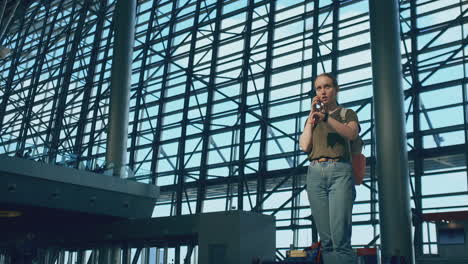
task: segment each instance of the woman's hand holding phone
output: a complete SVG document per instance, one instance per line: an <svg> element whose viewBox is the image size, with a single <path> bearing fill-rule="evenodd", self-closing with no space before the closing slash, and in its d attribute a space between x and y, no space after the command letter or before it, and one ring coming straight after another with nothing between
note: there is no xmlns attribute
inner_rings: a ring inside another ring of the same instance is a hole
<svg viewBox="0 0 468 264"><path fill-rule="evenodd" d="M307 122L315 126L315 124L319 122L321 119L320 113L321 113L323 106L318 96L315 96L312 101L311 108L311 110L309 114L308 120Z"/></svg>
<svg viewBox="0 0 468 264"><path fill-rule="evenodd" d="M323 106L321 101L320 100L318 96L315 96L312 101L312 112L320 112L322 110Z"/></svg>

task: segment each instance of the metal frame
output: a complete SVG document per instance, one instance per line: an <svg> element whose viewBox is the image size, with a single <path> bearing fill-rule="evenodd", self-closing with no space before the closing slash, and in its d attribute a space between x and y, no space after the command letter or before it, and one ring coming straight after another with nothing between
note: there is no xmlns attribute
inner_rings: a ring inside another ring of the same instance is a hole
<svg viewBox="0 0 468 264"><path fill-rule="evenodd" d="M324 70L337 74L341 86L342 98L344 106L356 110L361 120L368 158L369 176L359 191L354 217L354 226L372 231L368 241L378 236L374 127L371 85L370 61L345 64L344 57L369 52L368 12L360 9L368 3L358 0L285 2L269 0L249 1L211 1L205 0L155 1L145 0L138 3L130 106L128 164L134 175L131 180L161 185L161 198L156 207L156 214L174 216L216 210L250 210L277 215L278 230L293 239L277 249L282 253L291 243L299 247L318 239L316 230L311 228L308 205L302 186L306 160L296 143L308 111L311 77ZM31 159L82 169L100 171L105 159L111 61L113 36L112 13L116 1L35 1L26 10L25 17L16 17L0 44L12 49L0 67L0 153L21 156L28 152ZM452 208L467 209L459 204L432 207L426 204L432 198L467 196L467 189L448 193L425 193L426 180L450 173L466 173L468 119L465 38L446 37L447 32L466 25L466 2L461 1L442 7L430 7L428 1L402 1L400 5L402 39L412 42L403 46L403 68L408 126L410 172L414 182L415 215ZM455 101L437 105L425 102L425 93L444 90L460 91ZM420 255L434 249L434 241L423 240L424 223L416 223L416 254ZM458 17L423 27L417 26L427 17L457 9ZM443 126L437 112L461 111L464 122L450 122ZM435 74L451 67L462 67L463 75L453 79ZM447 133L463 133L464 141L451 142ZM177 249L178 261L185 249ZM356 14L346 13L358 5Z"/></svg>

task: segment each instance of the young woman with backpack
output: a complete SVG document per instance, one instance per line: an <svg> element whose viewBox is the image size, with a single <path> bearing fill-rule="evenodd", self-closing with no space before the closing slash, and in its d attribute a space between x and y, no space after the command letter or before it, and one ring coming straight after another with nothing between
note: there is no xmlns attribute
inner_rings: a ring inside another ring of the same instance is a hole
<svg viewBox="0 0 468 264"><path fill-rule="evenodd" d="M352 209L356 194L351 159L350 142L357 139L360 128L357 114L351 109L342 109L337 102L337 95L339 91L339 87L335 77L328 73L323 73L316 77L313 84L316 94L312 101L312 107L299 142L302 150L308 153L310 162L306 180L307 188L306 188L314 220L320 237L324 264L356 264L356 257L351 247L352 213Z"/></svg>

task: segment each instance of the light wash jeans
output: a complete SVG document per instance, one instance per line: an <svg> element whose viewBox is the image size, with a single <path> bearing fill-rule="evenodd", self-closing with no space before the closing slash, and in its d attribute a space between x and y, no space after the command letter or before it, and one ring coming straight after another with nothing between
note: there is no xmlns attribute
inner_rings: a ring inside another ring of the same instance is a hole
<svg viewBox="0 0 468 264"><path fill-rule="evenodd" d="M309 166L306 182L307 186L307 191L313 217L315 221L322 245L322 251L324 264L356 264L356 259L355 254L351 247L352 215L352 209L356 194L351 165L345 162L325 162L319 163L311 162Z"/></svg>

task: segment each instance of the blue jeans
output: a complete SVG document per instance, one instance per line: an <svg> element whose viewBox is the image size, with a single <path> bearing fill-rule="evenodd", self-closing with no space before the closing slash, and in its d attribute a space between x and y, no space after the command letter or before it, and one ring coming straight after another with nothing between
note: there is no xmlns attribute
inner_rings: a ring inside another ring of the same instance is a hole
<svg viewBox="0 0 468 264"><path fill-rule="evenodd" d="M322 251L325 264L352 264L356 263L356 257L351 245L352 217L352 209L356 194L351 165L345 162L326 162L318 163L312 162L309 166L306 182L307 186L307 192L314 220L316 224L322 245Z"/></svg>

